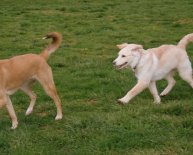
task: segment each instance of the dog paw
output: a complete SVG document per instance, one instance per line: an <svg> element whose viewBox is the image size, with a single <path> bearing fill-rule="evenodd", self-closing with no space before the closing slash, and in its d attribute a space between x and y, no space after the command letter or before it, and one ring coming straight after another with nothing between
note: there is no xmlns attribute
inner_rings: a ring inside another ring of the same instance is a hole
<svg viewBox="0 0 193 155"><path fill-rule="evenodd" d="M124 99L119 99L117 100L118 104L123 105L127 103Z"/></svg>
<svg viewBox="0 0 193 155"><path fill-rule="evenodd" d="M31 114L33 110L32 108L28 108L25 114L27 116Z"/></svg>
<svg viewBox="0 0 193 155"><path fill-rule="evenodd" d="M13 122L12 125L11 129L13 129L13 130L17 128L18 124L17 120L16 122Z"/></svg>
<svg viewBox="0 0 193 155"><path fill-rule="evenodd" d="M57 115L55 118L55 120L61 120L62 119L62 115Z"/></svg>
<svg viewBox="0 0 193 155"><path fill-rule="evenodd" d="M160 104L161 103L160 99L159 101L154 101L155 104Z"/></svg>
<svg viewBox="0 0 193 155"><path fill-rule="evenodd" d="M166 96L168 94L164 92L163 92L159 95L162 96Z"/></svg>
<svg viewBox="0 0 193 155"><path fill-rule="evenodd" d="M161 100L161 99L158 95L154 100L155 105L156 104L160 104Z"/></svg>

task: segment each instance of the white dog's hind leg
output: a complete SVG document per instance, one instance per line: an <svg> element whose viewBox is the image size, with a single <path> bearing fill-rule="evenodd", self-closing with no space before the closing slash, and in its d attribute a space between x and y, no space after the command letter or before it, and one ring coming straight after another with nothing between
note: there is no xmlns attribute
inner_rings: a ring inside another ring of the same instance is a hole
<svg viewBox="0 0 193 155"><path fill-rule="evenodd" d="M192 73L192 69L190 61L188 60L187 62L186 60L183 64L179 65L178 69L180 77L188 83L189 83L192 88L193 88L193 84Z"/></svg>
<svg viewBox="0 0 193 155"><path fill-rule="evenodd" d="M173 72L169 73L166 77L166 79L168 83L167 87L164 89L160 95L160 96L164 96L168 94L172 89L176 82L173 77Z"/></svg>
<svg viewBox="0 0 193 155"><path fill-rule="evenodd" d="M155 81L154 82L150 82L149 87L150 93L153 95L154 99L155 104L156 103L160 103L161 100L158 94L158 93Z"/></svg>
<svg viewBox="0 0 193 155"><path fill-rule="evenodd" d="M141 92L146 88L148 87L149 83L142 81L138 81L138 83L126 94L123 98L119 99L118 98L118 102L124 104L128 103L131 99Z"/></svg>
<svg viewBox="0 0 193 155"><path fill-rule="evenodd" d="M189 84L193 89L193 82L192 75L180 75L184 81L185 80L188 84L189 82Z"/></svg>

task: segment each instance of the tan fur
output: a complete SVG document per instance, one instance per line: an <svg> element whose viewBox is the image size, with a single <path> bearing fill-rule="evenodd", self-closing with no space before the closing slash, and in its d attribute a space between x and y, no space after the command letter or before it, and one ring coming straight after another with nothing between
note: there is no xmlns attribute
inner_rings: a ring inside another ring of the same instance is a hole
<svg viewBox="0 0 193 155"><path fill-rule="evenodd" d="M159 47L161 48L154 48L149 50L153 50L154 54L158 57L157 58L161 59L161 57L165 54L163 53L167 52L168 46L162 45L164 46Z"/></svg>
<svg viewBox="0 0 193 155"><path fill-rule="evenodd" d="M13 57L13 58L8 59L4 60L0 60L0 107L1 107L6 104L7 109L12 120L12 128L14 129L17 127L18 123L17 118L10 99L9 96L16 92L19 89L26 93L31 99L30 105L26 111L26 115L28 115L33 111L33 107L35 103L36 97L36 95L32 92L31 87L31 86L35 81L39 81L39 82L42 86L48 95L53 99L55 103L57 108L57 112L56 119L57 120L62 118L62 110L60 100L57 94L57 93L53 79L52 72L51 68L49 66L46 61L51 53L52 53L58 48L61 43L62 38L60 34L56 32L53 32L48 34L45 38L45 39L50 38L52 38L52 43L44 50L38 55L34 54L27 54Z"/></svg>
<svg viewBox="0 0 193 155"><path fill-rule="evenodd" d="M193 42L193 33L191 33L182 38L177 45L163 45L159 47L150 49L144 50L142 46L135 44L130 44L124 43L116 46L120 49L118 56L113 63L120 69L130 66L135 73L138 80L136 86L132 89L122 98L117 101L123 104L128 103L131 99L141 92L146 88L148 88L153 96L156 103L160 103L161 100L156 87L156 81L165 78L168 82L167 87L162 91L161 96L167 95L171 90L175 84L175 79L174 81L173 74L174 70L177 70L181 78L190 84L193 89L192 69L190 61L186 52L186 47L189 42Z"/></svg>

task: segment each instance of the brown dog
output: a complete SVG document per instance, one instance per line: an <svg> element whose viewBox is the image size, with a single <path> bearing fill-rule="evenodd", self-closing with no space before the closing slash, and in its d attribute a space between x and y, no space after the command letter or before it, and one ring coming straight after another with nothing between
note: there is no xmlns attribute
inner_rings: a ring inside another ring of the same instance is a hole
<svg viewBox="0 0 193 155"><path fill-rule="evenodd" d="M42 39L52 38L52 43L38 55L36 54L27 54L13 57L13 58L8 59L4 60L0 60L0 107L1 107L6 104L7 109L12 121L12 129L16 128L18 124L17 117L14 110L12 103L9 96L16 92L17 90L21 90L29 96L31 100L28 108L26 112L26 116L32 113L33 109L36 99L36 95L32 92L31 87L32 84L37 80L42 86L47 94L54 100L57 110L57 114L55 118L55 120L63 119L62 118L62 112L61 103L56 90L55 85L53 80L52 71L50 67L46 62L50 54L54 52L60 45L62 40L62 38L60 34L56 32L52 32L48 34Z"/></svg>

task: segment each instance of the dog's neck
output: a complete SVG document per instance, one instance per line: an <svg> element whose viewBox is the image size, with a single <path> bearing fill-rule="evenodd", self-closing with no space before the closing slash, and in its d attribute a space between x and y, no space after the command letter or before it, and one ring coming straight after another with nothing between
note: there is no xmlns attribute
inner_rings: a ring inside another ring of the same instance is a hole
<svg viewBox="0 0 193 155"><path fill-rule="evenodd" d="M132 70L135 71L137 67L137 63L136 66L133 67Z"/></svg>
<svg viewBox="0 0 193 155"><path fill-rule="evenodd" d="M136 61L135 65L134 62L131 66L132 71L135 72L139 63L140 59L139 57L138 61Z"/></svg>
<svg viewBox="0 0 193 155"><path fill-rule="evenodd" d="M142 56L142 52L144 52L140 50L140 52L139 50L140 55L137 60L132 63L131 66L132 71L135 72L138 66Z"/></svg>

